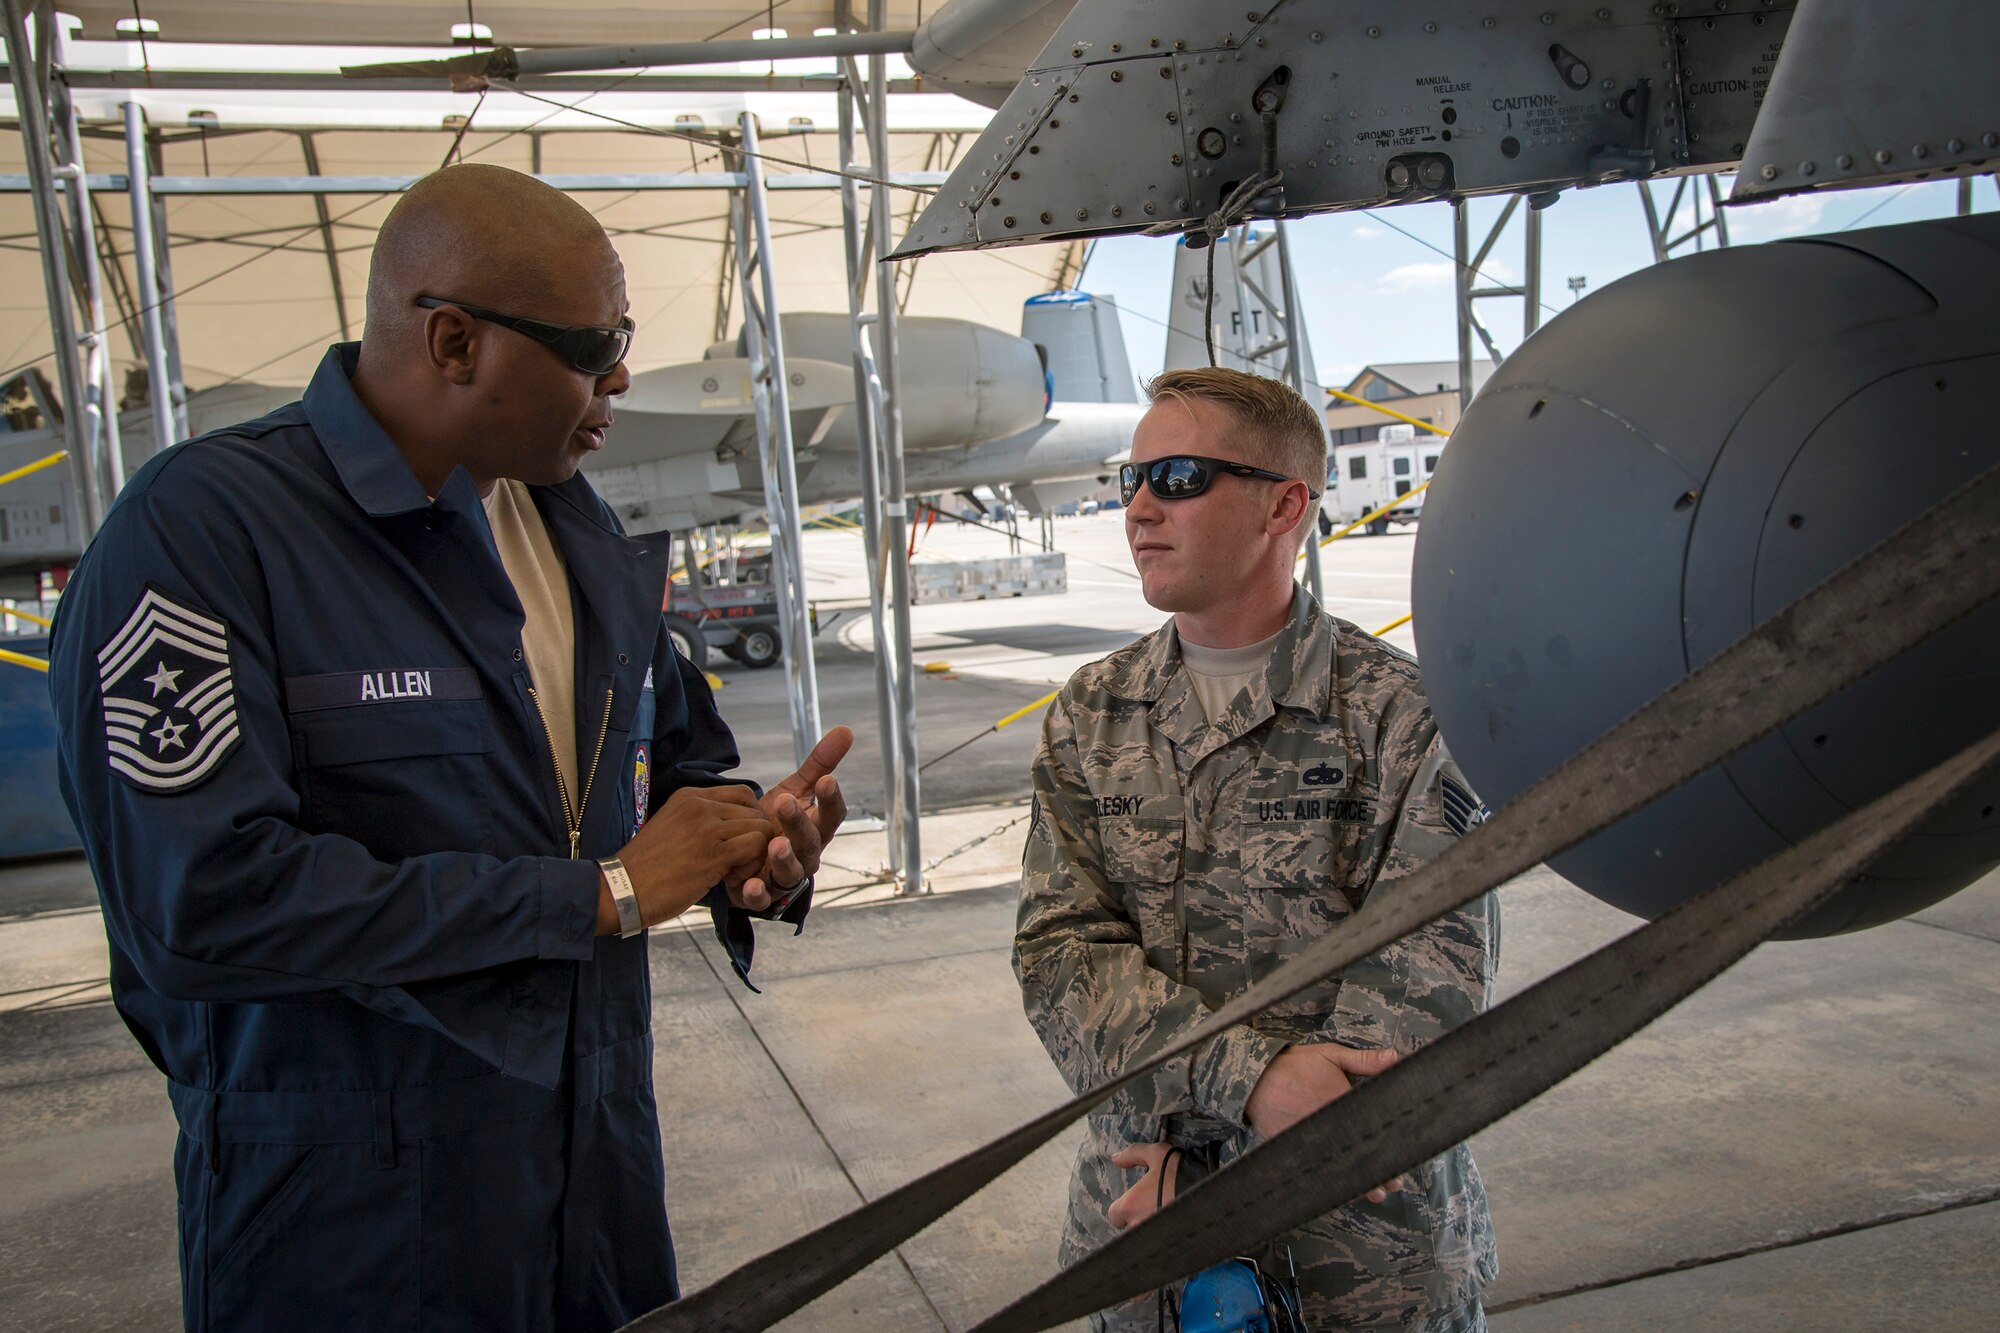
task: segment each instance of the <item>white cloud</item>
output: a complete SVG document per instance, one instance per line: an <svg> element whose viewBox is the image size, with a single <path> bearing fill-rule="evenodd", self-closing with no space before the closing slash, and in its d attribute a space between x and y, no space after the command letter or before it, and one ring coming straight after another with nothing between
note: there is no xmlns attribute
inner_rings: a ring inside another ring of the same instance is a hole
<svg viewBox="0 0 2000 1333"><path fill-rule="evenodd" d="M1349 362L1328 366L1322 366L1318 372L1318 382L1324 387L1345 388L1363 368L1360 363Z"/></svg>
<svg viewBox="0 0 2000 1333"><path fill-rule="evenodd" d="M1434 261L1411 263L1394 268L1381 275L1377 282L1377 289L1384 292L1401 293L1447 287L1452 284L1456 266L1456 262L1447 258ZM1490 254L1473 280L1476 286L1514 285L1520 282L1518 267Z"/></svg>
<svg viewBox="0 0 2000 1333"><path fill-rule="evenodd" d="M1452 282L1455 265L1450 259L1406 264L1390 270L1381 276L1377 284L1380 290L1388 292L1406 292L1448 285Z"/></svg>
<svg viewBox="0 0 2000 1333"><path fill-rule="evenodd" d="M1384 229L1364 223L1355 225L1351 231L1351 236L1356 239L1367 240L1377 239L1387 234Z"/></svg>
<svg viewBox="0 0 2000 1333"><path fill-rule="evenodd" d="M1786 197L1766 203L1725 210L1725 219L1729 227L1732 241L1759 241L1806 234L1820 229L1828 200L1824 195L1806 194Z"/></svg>

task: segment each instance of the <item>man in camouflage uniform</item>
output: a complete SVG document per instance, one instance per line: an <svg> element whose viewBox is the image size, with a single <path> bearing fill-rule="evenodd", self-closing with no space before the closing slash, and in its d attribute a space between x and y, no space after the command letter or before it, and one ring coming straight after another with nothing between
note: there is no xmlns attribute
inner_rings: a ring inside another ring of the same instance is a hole
<svg viewBox="0 0 2000 1333"><path fill-rule="evenodd" d="M1069 1084L1078 1091L1109 1081L1187 1031L1439 851L1478 817L1478 804L1437 734L1413 659L1323 611L1291 574L1302 535L1313 528L1313 479L1325 477L1325 437L1315 411L1285 386L1231 370L1173 371L1154 381L1125 475L1126 530L1150 605L1175 613L1168 625L1073 676L1048 714L1033 773L1037 807L1025 854L1014 961L1028 1016ZM1157 1198L1228 1162L1382 1068L1481 1012L1491 1000L1499 911L1490 896L1423 929L1166 1066L1092 1116L1075 1168L1059 1259L1066 1266L1152 1212ZM1484 1328L1479 1293L1498 1271L1486 1198L1469 1150L1462 1144L1367 1197L1331 1211L1255 1254L1269 1274L1297 1273L1310 1329L1405 1328L1447 1333ZM1100 1330L1154 1330L1157 1297L1147 1295L1094 1317Z"/></svg>

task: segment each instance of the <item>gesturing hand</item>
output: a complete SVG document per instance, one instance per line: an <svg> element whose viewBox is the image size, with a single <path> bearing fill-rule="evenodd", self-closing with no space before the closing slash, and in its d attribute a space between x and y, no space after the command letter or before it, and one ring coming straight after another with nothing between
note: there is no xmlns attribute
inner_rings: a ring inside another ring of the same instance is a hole
<svg viewBox="0 0 2000 1333"><path fill-rule="evenodd" d="M703 897L714 884L761 864L771 840L773 825L747 786L680 787L617 854L631 878L643 921L650 926L677 916ZM607 885L600 894L598 933L615 933L618 927Z"/></svg>
<svg viewBox="0 0 2000 1333"><path fill-rule="evenodd" d="M799 770L770 789L760 804L778 832L768 843L766 859L748 877L730 887L731 901L751 911L765 911L818 869L822 850L848 813L838 781L831 775L853 744L853 733L845 726L835 726L822 737Z"/></svg>
<svg viewBox="0 0 2000 1333"><path fill-rule="evenodd" d="M1369 1077L1382 1073L1398 1059L1396 1052L1386 1049L1362 1050L1329 1043L1288 1046L1265 1069L1246 1103L1246 1118L1260 1137L1270 1139L1352 1089L1351 1077ZM1400 1176L1368 1192L1370 1201L1382 1202L1388 1191L1402 1187Z"/></svg>

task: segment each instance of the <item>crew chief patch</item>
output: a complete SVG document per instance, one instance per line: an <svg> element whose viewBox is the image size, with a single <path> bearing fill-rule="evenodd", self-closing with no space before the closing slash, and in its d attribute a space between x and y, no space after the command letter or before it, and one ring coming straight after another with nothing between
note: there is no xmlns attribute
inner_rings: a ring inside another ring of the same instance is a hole
<svg viewBox="0 0 2000 1333"><path fill-rule="evenodd" d="M226 624L182 605L149 586L119 630L98 653L109 767L136 787L168 795L194 788L213 772L241 741L231 673Z"/></svg>
<svg viewBox="0 0 2000 1333"><path fill-rule="evenodd" d="M647 743L641 742L634 746L634 760L632 778L635 816L633 830L635 836L647 820L649 813L650 785L650 749Z"/></svg>

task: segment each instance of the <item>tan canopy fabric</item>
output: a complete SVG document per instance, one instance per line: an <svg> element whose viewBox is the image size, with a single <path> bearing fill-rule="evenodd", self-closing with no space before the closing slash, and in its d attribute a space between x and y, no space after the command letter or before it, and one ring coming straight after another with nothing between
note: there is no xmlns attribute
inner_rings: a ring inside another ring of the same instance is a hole
<svg viewBox="0 0 2000 1333"><path fill-rule="evenodd" d="M475 95L368 89L327 93L107 88L80 78L75 95L90 173L124 176L123 103L136 100L164 141L159 176L177 178L417 176L461 157L559 177L729 172L734 166L722 141L746 109L757 115L766 162L781 310L846 310L839 191L782 187L839 165L833 92L674 90L541 96L501 90ZM236 382L302 386L329 341L361 335L369 249L393 194L328 194L164 195L180 351L189 390ZM630 363L635 371L697 359L707 344L735 336L742 314L730 253L727 190L602 189L576 192L609 229L624 258L638 334ZM161 24L160 37L271 41L442 42L451 23L466 21L464 1L141 3L140 14ZM689 40L777 25L799 35L834 21L830 3L660 4L580 7L479 2L473 10L501 41ZM1081 247L931 257L900 271L905 312L957 316L1017 332L1025 298L1075 281ZM19 189L0 193L0 381L47 353L49 336L31 198ZM892 174L948 171L992 113L948 94L908 93L890 95ZM95 193L114 385L141 364L129 204L122 190ZM98 45L132 5L63 4L84 21L65 58L78 71L137 63L137 44ZM0 176L23 174L22 138L10 123L0 134ZM190 64L189 49L168 43L151 49L155 68ZM777 71L832 77L835 63L779 62ZM928 196L898 191L899 233ZM704 67L702 74L757 78L762 63ZM288 68L337 63L343 54L276 56ZM893 5L890 26L916 24L917 5Z"/></svg>
<svg viewBox="0 0 2000 1333"><path fill-rule="evenodd" d="M520 0L476 0L471 9L478 23L491 29L495 43L522 46L540 46L712 40L723 37L748 38L754 28L777 26L799 36L836 23L832 0L774 0L769 4L727 3L723 0L661 0L567 4ZM403 45L447 45L453 26L467 23L466 0L137 0L138 15L157 23L161 40L293 44L370 42ZM82 18L86 37L111 40L117 23L134 19L134 0L65 0L58 8ZM887 27L910 30L944 1L893 0L887 7ZM865 16L866 0L857 0L856 11Z"/></svg>

